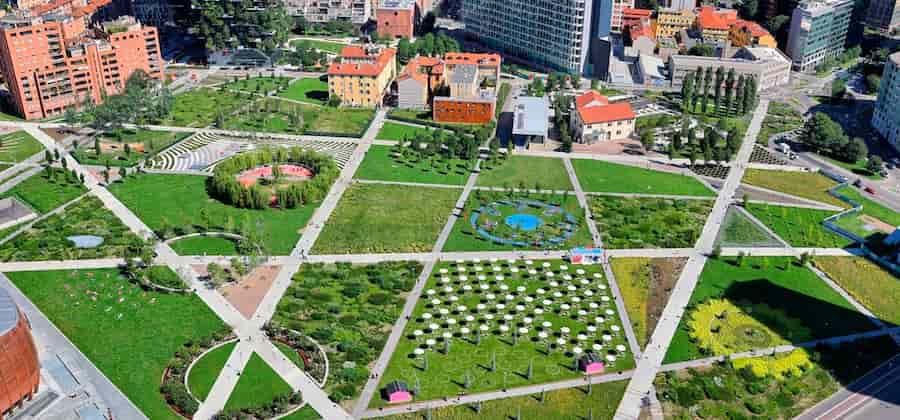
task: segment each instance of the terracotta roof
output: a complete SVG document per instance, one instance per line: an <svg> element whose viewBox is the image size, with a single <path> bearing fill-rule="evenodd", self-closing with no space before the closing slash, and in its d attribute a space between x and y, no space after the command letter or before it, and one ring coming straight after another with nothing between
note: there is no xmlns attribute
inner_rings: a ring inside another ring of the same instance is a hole
<svg viewBox="0 0 900 420"><path fill-rule="evenodd" d="M403 80L411 78L421 83L427 83L428 74L424 68L428 66L432 68L431 72L432 76L438 76L443 74L444 70L443 62L438 58L422 56L417 56L408 62L403 71L398 78L398 80Z"/></svg>
<svg viewBox="0 0 900 420"><path fill-rule="evenodd" d="M655 32L652 27L652 25L648 22L640 21L642 22L637 22L629 26L629 34L632 41L637 39L642 36L649 37L647 38L655 39Z"/></svg>
<svg viewBox="0 0 900 420"><path fill-rule="evenodd" d="M651 18L653 11L646 9L632 8L628 7L623 9L623 18Z"/></svg>
<svg viewBox="0 0 900 420"><path fill-rule="evenodd" d="M470 53L452 52L450 53L446 53L443 58L444 63L453 65L460 64L474 64L484 66L488 65L495 66L499 66L502 60L499 54L483 53Z"/></svg>
<svg viewBox="0 0 900 420"><path fill-rule="evenodd" d="M739 30L744 30L750 33L754 37L760 37L770 35L770 34L767 30L757 23L755 22L739 19L734 26Z"/></svg>
<svg viewBox="0 0 900 420"><path fill-rule="evenodd" d="M728 9L722 10L718 10L710 6L705 6L701 8L697 18L698 25L703 29L715 29L728 30L731 24L735 22L737 19L736 11Z"/></svg>
<svg viewBox="0 0 900 420"><path fill-rule="evenodd" d="M328 75L359 76L377 77L388 65L394 62L394 58L396 54L396 50L391 48L385 48L376 56L367 55L362 47L356 46L343 47L341 57L344 58L372 58L367 62L358 62L342 63L336 60L330 64L328 71ZM363 55L358 55L361 51ZM345 52L349 54L345 56Z"/></svg>
<svg viewBox="0 0 900 420"><path fill-rule="evenodd" d="M634 119L635 115L629 102L608 103L608 98L595 91L589 91L576 98L576 109L584 124L592 124L610 122Z"/></svg>

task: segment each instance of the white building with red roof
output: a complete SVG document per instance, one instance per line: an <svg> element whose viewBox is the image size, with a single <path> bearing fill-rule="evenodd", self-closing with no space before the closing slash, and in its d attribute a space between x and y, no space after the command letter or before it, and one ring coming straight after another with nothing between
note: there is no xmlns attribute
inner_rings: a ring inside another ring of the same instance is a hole
<svg viewBox="0 0 900 420"><path fill-rule="evenodd" d="M591 90L575 98L576 109L571 114L570 124L575 133L574 137L577 142L591 144L600 141L628 139L634 133L636 116L629 102L620 102L610 103L609 99L595 91Z"/></svg>

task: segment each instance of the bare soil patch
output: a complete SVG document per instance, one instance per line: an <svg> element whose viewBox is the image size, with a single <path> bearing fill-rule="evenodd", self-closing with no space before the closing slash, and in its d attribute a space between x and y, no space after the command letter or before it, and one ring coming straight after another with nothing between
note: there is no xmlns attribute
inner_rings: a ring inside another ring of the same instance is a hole
<svg viewBox="0 0 900 420"><path fill-rule="evenodd" d="M282 267L279 265L261 265L250 272L237 282L224 285L220 289L226 299L243 315L247 318L251 318L256 311L259 305L267 293Z"/></svg>
<svg viewBox="0 0 900 420"><path fill-rule="evenodd" d="M649 293L647 307L647 328L648 334L652 334L655 328L673 290L682 270L687 262L687 258L653 258L650 263L651 273Z"/></svg>

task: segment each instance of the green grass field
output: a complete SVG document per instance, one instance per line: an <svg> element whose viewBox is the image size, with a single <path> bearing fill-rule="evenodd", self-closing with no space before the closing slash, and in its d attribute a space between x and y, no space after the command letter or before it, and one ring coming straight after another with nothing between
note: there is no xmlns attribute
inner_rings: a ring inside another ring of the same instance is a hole
<svg viewBox="0 0 900 420"><path fill-rule="evenodd" d="M573 159L572 164L575 170L582 188L586 192L636 193L643 194L657 194L695 196L714 196L713 192L693 177L657 171L631 166L595 160L583 159Z"/></svg>
<svg viewBox="0 0 900 420"><path fill-rule="evenodd" d="M11 189L0 195L0 197L15 197L27 204L40 214L46 213L83 194L86 190L81 183L73 178L66 178L71 175L61 169L51 168L52 179L46 171L41 171L18 184Z"/></svg>
<svg viewBox="0 0 900 420"><path fill-rule="evenodd" d="M456 263L439 264L425 287L426 292L419 301L380 381L379 389L394 380L401 380L412 386L419 382L418 400L425 400L454 396L461 392L473 393L581 377L582 373L575 369L572 348L579 346L587 350L601 341L603 354L625 343L624 333L610 333L613 325L622 326L611 301L602 302L592 315L579 316L573 313L587 303L575 304L571 312L555 303L548 305L542 314L532 314L532 309L543 305L522 300L523 296L538 295L538 288L549 288L548 297L554 293L555 288L543 274L524 276L530 267L522 260L511 264L504 262L486 266L487 273L495 274L493 266L498 267L505 278L501 283L507 285L511 293L524 286L524 291L514 293L520 297L506 304L523 306L525 312L517 312L513 309L498 308L491 318L515 312L508 324L513 328L528 327L518 340L514 339L511 332L503 333L497 321L488 321L487 316L493 309L474 310L483 301L494 307L483 292L476 293L478 283L472 291L463 291L458 275L464 273L474 282L479 272L473 262L463 263L462 271ZM474 330L467 335L454 334L448 353L441 337L430 348L425 340L438 336L448 329L458 333L464 325L450 326L450 318L465 323L465 327L478 330L479 324L488 325L488 331L481 333L480 343ZM595 290L606 283L599 265L580 267L585 274L569 273L576 279L589 279ZM605 372L623 371L635 366L630 354L617 353L619 357L612 362L606 361ZM453 313L425 319L424 313L438 314L438 308L459 306L474 308L465 312L476 319L467 323L464 315L452 309ZM447 286L453 287L458 298L456 303L433 303L433 298L443 301L449 297L443 292L428 298L428 290L441 289ZM550 270L562 274L560 267L565 261L540 261L532 267L548 262ZM570 334L561 347L555 343L563 327L569 328ZM425 353L427 368L421 358L414 357L414 349L428 347ZM382 398L374 398L369 407L378 407L386 404ZM438 324L439 332L428 332L430 323ZM529 327L523 321L525 315L535 317ZM538 338L538 332L543 329L550 335L545 339ZM595 324L597 331L592 335L587 329L588 324ZM414 330L424 330L424 335L416 338ZM554 343L548 355L545 341ZM597 312L603 314L602 322L595 321ZM440 281L444 275L451 279L446 285ZM610 341L600 340L603 334L610 335ZM577 334L585 334L584 340L576 340ZM490 368L494 357L496 361L495 369ZM517 267L518 273L511 273L511 267ZM527 373L532 362L532 376ZM490 290L500 290L496 284ZM441 274L440 269L446 269L447 273Z"/></svg>
<svg viewBox="0 0 900 420"><path fill-rule="evenodd" d="M151 419L180 419L167 405L159 389L164 369L171 358L189 341L198 341L226 328L222 321L195 295L165 294L145 290L119 276L116 269L99 270L23 272L7 273L8 277L106 376Z"/></svg>
<svg viewBox="0 0 900 420"><path fill-rule="evenodd" d="M431 410L431 419L436 420L507 420L516 418L527 419L611 419L614 414L627 386L627 380L593 385L589 396L587 387L572 388L546 392L542 402L540 394L494 400L482 403L480 412L476 412L472 405L461 405L439 408ZM410 413L385 417L384 420L420 420L426 417L425 410L414 413Z"/></svg>
<svg viewBox="0 0 900 420"><path fill-rule="evenodd" d="M857 301L869 309L881 320L894 325L900 325L900 280L876 264L861 257L816 257L813 264L825 273L851 295Z"/></svg>
<svg viewBox="0 0 900 420"><path fill-rule="evenodd" d="M237 342L231 342L225 344L210 351L197 360L196 360L187 377L188 388L192 395L200 401L205 401L215 382L235 347Z"/></svg>
<svg viewBox="0 0 900 420"><path fill-rule="evenodd" d="M108 164L113 167L132 167L142 160L147 159L173 144L188 137L191 133L180 133L139 129L135 130L124 130L116 136L107 137L103 140L113 144L121 142L121 149L113 151L102 151L98 156L93 146L81 148L73 152L73 156L83 165L104 165ZM135 143L143 143L144 152L137 151L133 148ZM128 154L124 149L124 144L129 144L132 149Z"/></svg>
<svg viewBox="0 0 900 420"><path fill-rule="evenodd" d="M305 405L300 409L286 416L280 417L280 420L321 420L322 418L311 406Z"/></svg>
<svg viewBox="0 0 900 420"><path fill-rule="evenodd" d="M40 142L35 139L29 134L22 130L16 131L0 136L0 162L20 162L40 152L44 149Z"/></svg>
<svg viewBox="0 0 900 420"><path fill-rule="evenodd" d="M304 42L309 43L312 47L317 49L335 54L339 54L342 48L348 44L339 43L330 41L313 39L299 39L291 42L292 45Z"/></svg>
<svg viewBox="0 0 900 420"><path fill-rule="evenodd" d="M176 95L169 115L162 123L167 124L188 127L206 127L214 123L218 112L228 115L241 105L256 99L247 99L245 94L238 94L211 89L202 88Z"/></svg>
<svg viewBox="0 0 900 420"><path fill-rule="evenodd" d="M851 163L836 159L826 156L820 155L818 156L829 162L852 172L857 175L873 180L880 180L884 178L878 173L873 173L866 168L867 164L867 159L861 159L855 162Z"/></svg>
<svg viewBox="0 0 900 420"><path fill-rule="evenodd" d="M700 234L713 205L712 200L679 200L652 198L627 198L608 196L593 196L590 202L593 218L603 238L604 245L611 249L650 248L678 248L693 247Z"/></svg>
<svg viewBox="0 0 900 420"><path fill-rule="evenodd" d="M477 185L479 186L520 188L533 189L537 186L541 189L564 190L573 190L571 182L561 159L552 158L517 156L511 156L505 161L500 161L495 168L489 169L483 168L478 178Z"/></svg>
<svg viewBox="0 0 900 420"><path fill-rule="evenodd" d="M827 191L838 184L834 181L818 173L751 169L746 170L742 183L760 187L840 207L847 207L846 203L830 195Z"/></svg>
<svg viewBox="0 0 900 420"><path fill-rule="evenodd" d="M286 77L275 77L263 76L261 77L252 77L248 79L240 79L228 82L220 86L221 88L226 89L260 94L264 95L277 89L282 84L291 79Z"/></svg>
<svg viewBox="0 0 900 420"><path fill-rule="evenodd" d="M265 248L271 255L287 255L293 248L302 230L314 211L315 205L307 205L294 209L271 209L261 210L241 209L224 204L210 197L206 192L205 183L207 178L202 176L146 174L130 178L125 183L114 183L109 190L150 227L155 230L192 225L202 228L201 210L207 212L209 220L209 230L220 231L239 231L242 224L246 223L260 227ZM196 253L221 251L221 244L217 241L211 249L205 250L198 247L190 249ZM208 245L212 241L201 241Z"/></svg>
<svg viewBox="0 0 900 420"><path fill-rule="evenodd" d="M259 407L269 404L278 396L292 393L291 387L257 354L254 352L241 375L224 408L225 411Z"/></svg>
<svg viewBox="0 0 900 420"><path fill-rule="evenodd" d="M730 207L727 211L725 219L716 238L716 244L725 247L764 247L781 246L782 244L755 223L743 213L734 207Z"/></svg>
<svg viewBox="0 0 900 420"><path fill-rule="evenodd" d="M328 83L317 78L304 78L295 81L289 85L287 89L279 93L278 96L288 99L320 105L324 105L328 101L329 92Z"/></svg>
<svg viewBox="0 0 900 420"><path fill-rule="evenodd" d="M806 327L814 338L824 338L871 330L873 326L870 321L811 271L795 264L796 259L785 257L746 257L740 267L734 261L732 257L708 260L689 302L688 309L711 298L725 298L741 306L763 302L773 308L783 311L786 316L797 319ZM664 363L669 363L696 359L704 356L691 338L687 323L689 316L684 316L667 352ZM781 330L782 322L777 319L756 319L784 337L789 337L792 331Z"/></svg>
<svg viewBox="0 0 900 420"><path fill-rule="evenodd" d="M803 127L804 123L803 115L784 103L778 102L770 102L767 114L763 121L762 125L757 137L757 143L764 145L768 145L768 140L774 135L794 130Z"/></svg>
<svg viewBox="0 0 900 420"><path fill-rule="evenodd" d="M821 222L826 218L834 214L834 212L811 209L759 204L750 203L747 208L750 213L768 227L780 237L792 246L805 247L841 248L851 245L850 241L825 229Z"/></svg>
<svg viewBox="0 0 900 420"><path fill-rule="evenodd" d="M873 217L891 226L900 226L900 213L896 212L889 208L875 201L871 200L854 188L847 186L839 189L838 192L862 206L862 210L856 215L851 215L840 218L836 222L837 225L854 233L864 238L869 236L876 232L866 228L866 223L858 217L864 215Z"/></svg>
<svg viewBox="0 0 900 420"><path fill-rule="evenodd" d="M496 192L484 192L479 191L470 196L461 216L456 222L442 250L446 252L459 251L496 251L520 249L565 249L581 246L589 246L593 243L590 232L584 221L584 212L573 193L565 196L557 195L548 196L540 194L534 194L522 195L517 193L513 198L517 199L522 198L546 202L559 206L573 216L578 222L570 238L562 243L552 247L548 242L542 248L532 244L524 247L494 242L476 233L472 227L470 218L477 209L493 202L511 199L506 193ZM560 218L542 216L544 209L530 208L521 212L516 212L514 207L502 206L498 209L505 213L499 216L493 215L487 217L483 214L479 216L478 226L484 229L486 220L496 222L503 217L516 213L526 213L535 215L541 218L542 225L560 221ZM522 238L527 236L527 232L518 232L502 223L498 223L494 228L490 229L490 233L501 238L512 239L514 235ZM539 230L555 236L554 228Z"/></svg>
<svg viewBox="0 0 900 420"><path fill-rule="evenodd" d="M329 219L314 246L313 252L320 254L410 252L427 252L431 250L460 193L458 189L432 188L370 184L354 184L346 191L337 207Z"/></svg>
<svg viewBox="0 0 900 420"><path fill-rule="evenodd" d="M377 139L386 140L392 140L401 141L405 139L413 139L420 134L429 134L436 129L430 128L416 127L386 120L376 136Z"/></svg>
<svg viewBox="0 0 900 420"><path fill-rule="evenodd" d="M174 241L170 245L175 252L180 255L236 255L238 254L236 241L228 238L211 236L195 236Z"/></svg>
<svg viewBox="0 0 900 420"><path fill-rule="evenodd" d="M403 161L392 154L392 146L373 145L369 149L362 163L356 172L355 178L371 180L411 182L435 184L464 185L470 174L469 168L471 164L467 161L459 159L443 160L434 162L423 160L416 162ZM451 170L447 171L446 166L449 162Z"/></svg>

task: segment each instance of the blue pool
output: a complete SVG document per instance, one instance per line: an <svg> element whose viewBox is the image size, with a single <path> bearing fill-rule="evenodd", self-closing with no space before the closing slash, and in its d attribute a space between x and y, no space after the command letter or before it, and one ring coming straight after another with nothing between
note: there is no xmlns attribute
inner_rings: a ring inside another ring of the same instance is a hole
<svg viewBox="0 0 900 420"><path fill-rule="evenodd" d="M91 235L73 235L66 238L73 243L76 248L86 249L87 248L95 248L101 245L105 241L102 237Z"/></svg>
<svg viewBox="0 0 900 420"><path fill-rule="evenodd" d="M535 215L525 214L514 214L505 218L505 223L509 226L524 231L531 231L535 230L543 223L541 219Z"/></svg>

